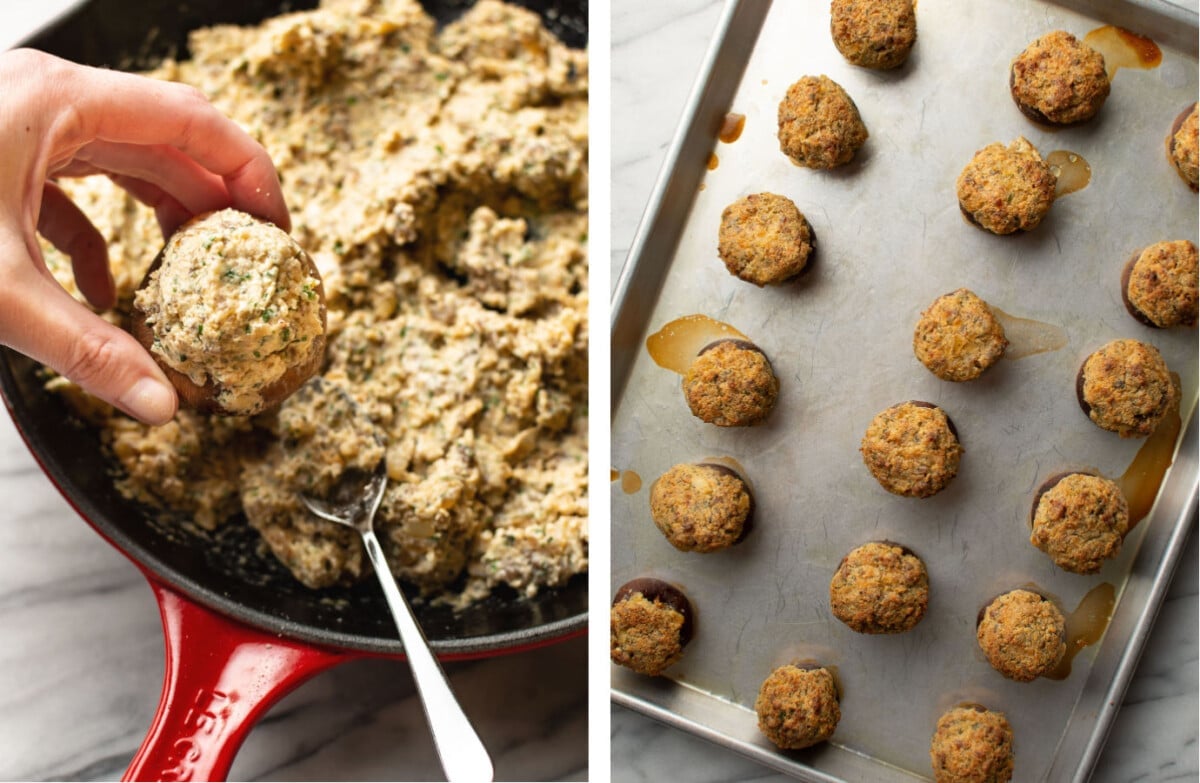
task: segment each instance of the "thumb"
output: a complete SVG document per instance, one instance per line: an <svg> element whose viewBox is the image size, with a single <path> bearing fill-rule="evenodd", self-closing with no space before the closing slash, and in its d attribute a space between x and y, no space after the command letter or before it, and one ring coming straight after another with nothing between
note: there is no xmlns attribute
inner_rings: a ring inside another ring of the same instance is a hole
<svg viewBox="0 0 1200 783"><path fill-rule="evenodd" d="M20 352L49 366L88 392L147 424L161 425L173 418L178 405L175 391L149 353L128 333L102 319L68 294L50 277L35 273L17 274L5 293L3 307L7 314L0 325L0 341ZM32 271L32 264L24 268Z"/></svg>

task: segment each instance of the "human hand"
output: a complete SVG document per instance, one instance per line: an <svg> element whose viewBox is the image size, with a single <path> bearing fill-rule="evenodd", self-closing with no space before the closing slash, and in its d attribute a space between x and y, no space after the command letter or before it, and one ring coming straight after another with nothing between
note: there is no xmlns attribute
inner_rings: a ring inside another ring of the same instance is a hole
<svg viewBox="0 0 1200 783"><path fill-rule="evenodd" d="M191 87L125 73L81 66L29 49L0 53L0 276L0 342L47 365L89 392L148 424L161 424L173 418L178 403L174 390L151 356L127 333L99 317L65 291L47 269L37 239L38 232L70 258L76 283L86 300L101 311L115 305L115 288L102 235L51 179L103 173L154 210L165 237L196 213L232 206L291 229L276 170L263 148Z"/></svg>

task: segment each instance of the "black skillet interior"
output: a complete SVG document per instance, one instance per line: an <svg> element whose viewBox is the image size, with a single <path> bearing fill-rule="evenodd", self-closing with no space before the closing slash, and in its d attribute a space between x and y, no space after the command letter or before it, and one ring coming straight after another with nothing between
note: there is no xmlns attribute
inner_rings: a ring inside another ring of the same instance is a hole
<svg viewBox="0 0 1200 783"><path fill-rule="evenodd" d="M397 653L401 648L378 586L372 578L352 588L312 591L298 584L272 556L262 553L256 534L245 525L232 524L213 537L190 533L158 519L154 512L121 496L114 487L112 462L103 454L97 433L78 422L61 399L44 391L39 365L12 351L0 348L0 385L16 424L53 481L90 523L140 564L193 599L254 627L313 643L374 652ZM251 24L284 11L314 7L316 2L286 2L207 0L93 0L25 43L81 63L130 69L149 65L165 56L185 57L188 30L217 23ZM505 590L461 612L419 603L415 608L424 631L439 652L469 655L522 646L560 636L585 626L587 606L586 578L581 574L559 589L545 590L531 600ZM586 46L587 2L516 1L539 12L557 35L572 46ZM458 16L471 2L422 2L441 24Z"/></svg>

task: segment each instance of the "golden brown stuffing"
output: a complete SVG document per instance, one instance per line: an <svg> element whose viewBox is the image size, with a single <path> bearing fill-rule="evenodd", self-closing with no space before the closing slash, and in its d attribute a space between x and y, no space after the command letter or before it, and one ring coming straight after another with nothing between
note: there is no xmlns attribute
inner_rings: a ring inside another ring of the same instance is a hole
<svg viewBox="0 0 1200 783"><path fill-rule="evenodd" d="M815 246L810 223L789 198L771 193L760 193L746 196L731 204L723 212L719 231L718 252L730 273L745 281L761 286L786 282L804 271Z"/></svg>
<svg viewBox="0 0 1200 783"><path fill-rule="evenodd" d="M916 402L906 402L891 407L881 412L873 419L864 436L860 448L864 462L873 475L886 490L898 495L921 498L931 496L944 489L957 473L960 457L963 450L946 414L939 408Z"/></svg>
<svg viewBox="0 0 1200 783"><path fill-rule="evenodd" d="M683 380L684 394L692 413L702 420L723 427L753 425L765 419L773 409L778 397L779 383L767 358L762 352L745 341L723 339L702 351L689 368Z"/></svg>
<svg viewBox="0 0 1200 783"><path fill-rule="evenodd" d="M915 4L913 0L831 0L831 34L838 51L852 64L874 69L890 69L898 67L905 62L916 40L916 23Z"/></svg>
<svg viewBox="0 0 1200 783"><path fill-rule="evenodd" d="M831 169L849 162L866 141L869 135L855 104L842 87L822 74L818 77L806 76L791 85L778 108L778 135L781 149L796 165L818 169Z"/></svg>
<svg viewBox="0 0 1200 783"><path fill-rule="evenodd" d="M793 664L787 664L774 670L761 685L755 704L759 728L768 739L780 748L789 750L805 748L826 740L832 736L841 717L836 686L832 675L826 668L808 668Z"/></svg>
<svg viewBox="0 0 1200 783"><path fill-rule="evenodd" d="M625 587L644 589L619 590L610 610L610 657L613 662L645 675L656 676L680 660L689 637L687 617L671 597L687 600L678 591L660 596L656 587L672 588L658 580L642 579Z"/></svg>
<svg viewBox="0 0 1200 783"><path fill-rule="evenodd" d="M1079 399L1090 419L1101 428L1118 433L1122 438L1149 436L1171 408L1178 403L1179 392L1171 378L1166 364L1157 348L1134 339L1119 339L1106 344L1088 357L1081 368L1078 381Z"/></svg>
<svg viewBox="0 0 1200 783"><path fill-rule="evenodd" d="M1109 479L1093 475L1074 473L1064 477L1040 495L1035 506L1031 543L1049 555L1059 567L1075 573L1085 574L1097 572L1105 561L1118 553L1129 524L1128 504L1119 486Z"/></svg>
<svg viewBox="0 0 1200 783"><path fill-rule="evenodd" d="M957 181L957 195L962 212L969 220L985 230L1001 235L1030 230L1038 226L1054 202L1057 180L1036 149L1022 136L1007 147L1000 143L993 143L978 151L961 173Z"/></svg>
<svg viewBox="0 0 1200 783"><path fill-rule="evenodd" d="M1067 32L1059 30L1047 34L1034 41L1013 61L1010 73L1010 88L1013 99L1022 112L1035 121L1055 125L1071 125L1091 119L1101 108L1110 92L1110 83L1103 56Z"/></svg>
<svg viewBox="0 0 1200 783"><path fill-rule="evenodd" d="M928 576L924 563L915 554L900 546L885 542L871 542L854 549L843 559L830 584L830 602L833 615L857 632L874 634L903 632L912 628L923 618L928 602Z"/></svg>
<svg viewBox="0 0 1200 783"><path fill-rule="evenodd" d="M745 483L734 471L719 465L699 464L682 464L672 467L651 486L650 501L651 515L657 527L674 547L682 551L711 552L726 548L741 540L748 526L753 506L751 496Z"/></svg>
<svg viewBox="0 0 1200 783"><path fill-rule="evenodd" d="M923 313L914 331L913 347L916 357L935 375L944 380L959 382L973 380L1002 357L1008 343L1003 328L985 302L967 288L962 288L937 298Z"/></svg>
<svg viewBox="0 0 1200 783"><path fill-rule="evenodd" d="M1021 682L1028 682L1054 669L1065 655L1065 618L1053 603L1037 593L1020 588L998 596L985 608L977 629L977 640L989 663L1005 677Z"/></svg>
<svg viewBox="0 0 1200 783"><path fill-rule="evenodd" d="M1004 714L986 709L977 705L954 707L939 718L931 743L930 753L935 783L1009 783L1013 772L1013 731Z"/></svg>
<svg viewBox="0 0 1200 783"><path fill-rule="evenodd" d="M1198 255L1196 245L1187 240L1160 242L1150 245L1135 255L1126 271L1126 281L1123 287L1124 298L1131 312L1139 320L1159 328L1178 326L1195 326L1197 322L1198 300Z"/></svg>

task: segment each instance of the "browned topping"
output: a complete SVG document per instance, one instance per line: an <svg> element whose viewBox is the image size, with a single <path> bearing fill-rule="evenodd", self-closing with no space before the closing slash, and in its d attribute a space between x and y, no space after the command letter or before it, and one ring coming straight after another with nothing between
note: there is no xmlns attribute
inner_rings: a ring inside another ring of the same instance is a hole
<svg viewBox="0 0 1200 783"><path fill-rule="evenodd" d="M873 419L864 436L860 449L865 464L882 486L892 493L910 497L928 497L942 490L957 473L962 448L947 416L942 410L927 403L906 402L884 410Z"/></svg>
<svg viewBox="0 0 1200 783"><path fill-rule="evenodd" d="M835 46L848 61L859 66L876 69L890 69L898 67L905 62L916 39L916 18L914 0L833 0L831 6L831 33Z"/></svg>
<svg viewBox="0 0 1200 783"><path fill-rule="evenodd" d="M831 169L849 162L868 137L868 132L853 101L839 85L823 75L818 77L805 76L790 86L778 109L778 135L781 149L796 165L819 169Z"/></svg>
<svg viewBox="0 0 1200 783"><path fill-rule="evenodd" d="M1055 487L1061 481L1065 478L1074 474L1074 472L1064 471L1052 475L1042 482L1035 493L1028 522L1031 529L1034 527L1034 517L1041 499L1047 492ZM1079 471L1085 475L1098 475L1093 471Z"/></svg>
<svg viewBox="0 0 1200 783"><path fill-rule="evenodd" d="M826 668L802 668L792 663L775 669L762 684L755 703L759 727L765 736L782 749L802 749L826 740L832 735L840 719L840 712L834 678Z"/></svg>
<svg viewBox="0 0 1200 783"><path fill-rule="evenodd" d="M1195 326L1197 322L1198 300L1198 248L1189 240L1157 242L1136 254L1125 267L1122 277L1123 300L1132 315L1144 323L1161 329L1180 325Z"/></svg>
<svg viewBox="0 0 1200 783"><path fill-rule="evenodd" d="M1167 412L1178 400L1178 391L1171 379L1169 371L1157 348L1133 339L1121 339L1110 342L1089 356L1082 366L1078 378L1077 388L1081 405L1092 421L1104 429L1118 433L1122 437L1144 437L1152 433Z"/></svg>
<svg viewBox="0 0 1200 783"><path fill-rule="evenodd" d="M931 742L930 753L935 783L1006 783L1011 780L1013 769L1013 732L1003 713L988 710L978 705L956 707L943 714L939 720Z"/></svg>
<svg viewBox="0 0 1200 783"><path fill-rule="evenodd" d="M855 631L862 633L897 633L909 630L923 618L928 602L928 576L923 562L915 554L901 546L885 542L872 542L852 550L842 561L830 584L830 603L833 614Z"/></svg>
<svg viewBox="0 0 1200 783"><path fill-rule="evenodd" d="M1035 503L1031 543L1049 555L1060 568L1076 573L1086 574L1098 571L1105 561L1118 553L1129 524L1128 504L1117 483L1099 476L1075 473L1063 477L1039 495Z"/></svg>
<svg viewBox="0 0 1200 783"><path fill-rule="evenodd" d="M692 634L692 613L690 604L682 592L661 580L643 578L631 581L617 591L610 613L610 653L612 661L642 674L656 676L679 660Z"/></svg>
<svg viewBox="0 0 1200 783"><path fill-rule="evenodd" d="M654 602L664 604L684 617L681 632L681 643L685 645L691 640L694 630L694 611L689 599L680 589L665 581L652 577L640 577L628 581L618 589L614 596L614 604L639 593Z"/></svg>
<svg viewBox="0 0 1200 783"><path fill-rule="evenodd" d="M659 478L651 488L650 499L651 515L657 527L672 545L681 550L707 553L723 549L741 540L749 524L753 506L750 494L744 482L735 472L724 466L681 464L673 467Z"/></svg>
<svg viewBox="0 0 1200 783"><path fill-rule="evenodd" d="M977 629L977 642L991 665L1005 677L1022 682L1029 682L1054 668L1065 653L1065 618L1053 603L1037 593L1021 588L996 597L983 611Z"/></svg>
<svg viewBox="0 0 1200 783"><path fill-rule="evenodd" d="M1197 106L1194 102L1189 112L1185 111L1176 119L1168 140L1168 152L1171 161L1180 175L1194 192L1200 187L1200 134L1198 123Z"/></svg>
<svg viewBox="0 0 1200 783"><path fill-rule="evenodd" d="M1036 149L1022 136L1007 147L1000 143L994 143L978 151L957 179L957 195L962 212L975 224L993 233L1002 235L1031 230L1039 225L1051 207L1055 197L1056 179Z"/></svg>
<svg viewBox="0 0 1200 783"><path fill-rule="evenodd" d="M772 410L778 397L779 383L766 356L758 348L741 345L742 341L721 341L703 350L688 370L683 381L684 394L692 413L704 421L720 426L747 426L763 421Z"/></svg>
<svg viewBox="0 0 1200 783"><path fill-rule="evenodd" d="M984 301L968 289L962 288L937 299L923 312L914 332L913 347L918 360L939 378L950 381L967 381L975 378L1001 358L1008 344L1003 328Z"/></svg>
<svg viewBox="0 0 1200 783"><path fill-rule="evenodd" d="M759 286L782 283L804 272L813 249L814 241L810 223L789 198L771 193L749 194L730 205L723 211L719 231L718 254L731 274Z"/></svg>
<svg viewBox="0 0 1200 783"><path fill-rule="evenodd" d="M1013 61L1010 74L1010 85L1012 96L1020 110L1035 121L1055 125L1071 125L1091 119L1103 105L1111 89L1103 55L1064 31L1054 31L1034 41Z"/></svg>

